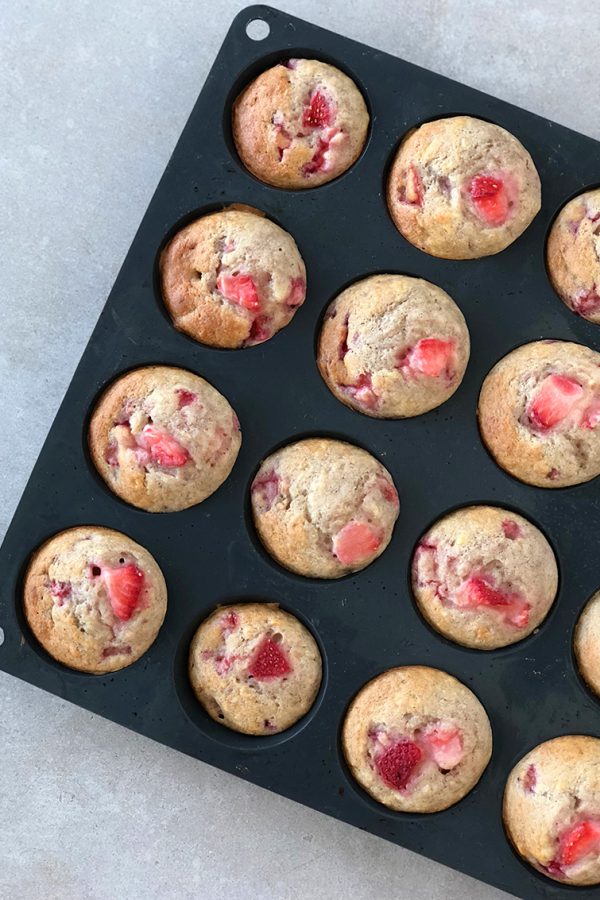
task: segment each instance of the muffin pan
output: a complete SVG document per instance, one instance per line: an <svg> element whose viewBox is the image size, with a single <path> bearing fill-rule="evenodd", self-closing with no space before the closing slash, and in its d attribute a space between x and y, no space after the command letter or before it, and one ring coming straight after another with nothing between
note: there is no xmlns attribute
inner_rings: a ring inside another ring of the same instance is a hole
<svg viewBox="0 0 600 900"><path fill-rule="evenodd" d="M545 239L554 215L570 197L597 183L600 171L599 143L469 88L266 7L256 5L237 15L137 234L46 441L0 551L3 576L0 592L0 666L6 671L154 739L523 897L564 897L570 890L535 873L517 858L505 836L501 815L502 788L513 765L537 743L567 732L600 735L600 702L587 690L576 669L570 644L578 614L600 583L597 543L600 530L600 482L545 491L517 482L494 463L479 438L475 412L482 380L497 360L519 344L545 337L577 341L599 349L600 329L567 310L549 284L544 261ZM335 295L354 281L381 271L424 277L446 290L465 314L472 340L471 358L462 386L444 405L425 415L402 421L369 419L333 398L316 369L315 346L322 314ZM496 257L460 262L432 258L407 243L394 228L385 204L385 177L401 136L427 119L462 113L494 121L516 135L532 155L542 179L543 209L520 239ZM112 494L97 475L87 451L86 430L95 399L109 382L132 367L156 363L182 366L203 376L228 398L241 420L243 442L238 460L225 484L202 504L177 513L152 514L129 506ZM391 666L425 664L449 671L473 690L491 718L494 740L492 760L478 785L463 801L443 812L423 816L395 813L373 802L350 777L340 750L340 729L349 701L368 680ZM165 623L154 645L136 664L107 677L80 674L53 661L32 638L21 611L22 575L31 551L56 531L81 523L120 529L151 551L166 577L170 599ZM516 645L490 652L471 651L445 640L422 620L411 594L409 568L416 541L439 517L456 507L481 503L510 507L543 529L556 553L561 577L557 602L537 632ZM291 575L266 555L255 535L249 510L249 486L261 460L284 442L310 435L329 435L361 445L387 466L401 495L400 515L389 548L367 569L337 581L319 581ZM308 270L308 298L287 328L262 345L233 352L206 348L175 330L162 304L157 279L157 256L175 230L201 213L241 202L260 209L295 237ZM255 598L279 602L311 629L323 654L324 678L315 706L300 722L282 734L255 738L231 732L211 720L196 701L187 678L187 656L192 633L217 604ZM322 187L296 192L269 187L249 175L235 154L230 127L231 103L252 77L279 60L302 56L319 58L349 73L363 93L371 114L371 130L363 154L348 172ZM268 23L268 37L254 41L245 30L253 19ZM597 889L576 889L580 897L597 896Z"/></svg>

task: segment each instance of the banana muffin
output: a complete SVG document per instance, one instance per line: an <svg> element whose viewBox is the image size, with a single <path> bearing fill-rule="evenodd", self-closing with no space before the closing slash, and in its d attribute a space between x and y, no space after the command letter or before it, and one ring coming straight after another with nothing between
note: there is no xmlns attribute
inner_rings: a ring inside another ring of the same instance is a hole
<svg viewBox="0 0 600 900"><path fill-rule="evenodd" d="M364 568L383 552L389 543L399 510L398 494L388 471L367 451L339 440L312 438L292 443L276 451L263 461L251 487L251 502L255 526L265 548L276 561L293 572L309 577L335 578Z"/></svg>
<svg viewBox="0 0 600 900"><path fill-rule="evenodd" d="M585 886L600 884L600 739L582 735L565 735L540 744L522 758L510 773L504 793L503 816L507 834L518 854L539 872L563 884Z"/></svg>
<svg viewBox="0 0 600 900"><path fill-rule="evenodd" d="M558 214L551 229L547 244L547 268L553 287L561 299L572 311L594 323L600 324L600 187L579 195L567 203Z"/></svg>
<svg viewBox="0 0 600 900"><path fill-rule="evenodd" d="M489 650L515 643L530 634L545 618L556 596L558 585L558 569L553 551L543 534L525 518L507 510L489 506L470 506L444 516L422 537L414 553L412 571L412 587L419 608L429 623L445 637L471 648Z"/></svg>
<svg viewBox="0 0 600 900"><path fill-rule="evenodd" d="M354 409L374 417L395 418L419 415L440 405L454 393L462 381L470 351L469 333L462 313L450 297L440 288L424 280L402 275L381 274L365 278L343 291L331 304L326 313L320 335L317 361L322 377L335 397Z"/></svg>
<svg viewBox="0 0 600 900"><path fill-rule="evenodd" d="M233 730L252 735L270 735L287 729L304 716L313 705L321 683L322 665L319 649L312 635L295 617L271 603L248 602L219 607L200 625L192 641L189 658L189 676L195 694L211 718Z"/></svg>
<svg viewBox="0 0 600 900"><path fill-rule="evenodd" d="M54 659L70 668L92 674L105 674L130 666L145 653L154 641L165 617L167 602L167 590L161 570L149 552L123 533L97 526L83 526L69 529L56 534L35 551L31 558L24 578L23 605L26 620L39 643Z"/></svg>
<svg viewBox="0 0 600 900"><path fill-rule="evenodd" d="M365 145L370 117L363 96L353 81L335 67L314 59L291 59L265 71L249 84L235 101L232 119L233 138L240 158L250 172L266 183L280 188L303 189L323 184L345 172L357 159Z"/></svg>
<svg viewBox="0 0 600 900"><path fill-rule="evenodd" d="M579 670L587 685L600 697L600 591L597 591L586 604L579 618L574 635L573 647Z"/></svg>
<svg viewBox="0 0 600 900"><path fill-rule="evenodd" d="M253 346L265 342L291 321L296 311L304 302L306 291L306 273L304 263L294 240L287 232L258 212L247 208L231 208L203 216L178 231L162 252L159 265L163 300L175 327L197 341L210 346L230 349Z"/></svg>
<svg viewBox="0 0 600 900"><path fill-rule="evenodd" d="M600 471L600 354L585 346L570 342L546 340L523 345L507 355L494 366L483 383L478 406L479 424L482 438L498 465L520 480L539 487L556 488L579 484L595 478Z"/></svg>
<svg viewBox="0 0 600 900"><path fill-rule="evenodd" d="M153 512L166 512L184 509L203 501L226 480L235 462L241 445L240 425L236 415L226 399L204 379L186 370L167 366L148 366L131 371L117 379L100 397L92 414L88 435L91 457L99 473L113 492L132 505Z"/></svg>
<svg viewBox="0 0 600 900"><path fill-rule="evenodd" d="M366 684L351 702L343 724L342 741L344 756L354 778L376 801L396 811L415 813L433 813L447 808L464 798L478 782L490 759L492 748L492 732L487 714L476 696L456 678L440 670L418 665L390 669Z"/></svg>
<svg viewBox="0 0 600 900"><path fill-rule="evenodd" d="M387 191L388 206L395 225L406 239L420 249L434 256L452 259L473 259L497 253L515 241L529 225L539 210L541 203L540 180L531 156L513 135L497 125L470 116L456 116L428 122L413 130L403 139L390 170Z"/></svg>

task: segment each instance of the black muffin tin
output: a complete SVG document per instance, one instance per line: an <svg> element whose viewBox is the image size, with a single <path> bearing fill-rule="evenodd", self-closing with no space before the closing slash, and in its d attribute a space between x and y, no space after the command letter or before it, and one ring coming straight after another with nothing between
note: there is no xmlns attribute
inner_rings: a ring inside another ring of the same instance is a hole
<svg viewBox="0 0 600 900"><path fill-rule="evenodd" d="M597 896L597 889L568 889L535 873L514 854L502 830L501 801L506 776L516 761L539 742L564 733L600 734L600 706L581 681L572 658L572 633L579 611L600 583L600 481L562 490L541 490L517 482L496 465L482 445L474 413L483 377L500 357L524 342L548 337L577 341L599 349L600 329L573 315L552 292L544 265L544 244L550 222L565 201L600 178L600 145L591 139L450 80L267 7L255 5L235 19L141 225L42 450L1 549L0 666L8 672L165 744L523 897ZM335 295L355 280L380 271L422 276L448 291L464 312L472 338L472 355L463 384L450 400L431 413L404 421L376 421L344 407L325 388L315 365L315 341L323 311ZM503 125L530 150L542 180L543 209L521 238L499 255L472 262L434 259L409 245L393 226L385 204L385 176L401 135L423 121L463 112ZM204 503L182 512L155 515L128 506L109 491L93 469L86 447L86 422L99 391L129 368L154 363L180 365L204 376L229 399L242 421L243 445L230 479ZM440 667L472 687L490 715L494 737L493 757L478 786L461 802L445 812L423 816L394 813L372 801L350 778L340 750L340 728L348 702L365 682L389 667L416 663ZM545 531L556 552L561 575L558 601L537 633L512 647L487 653L462 649L431 630L418 613L410 591L409 566L416 540L440 515L470 502L498 504L522 513ZM149 549L163 570L169 588L168 616L156 642L143 658L130 667L106 677L79 674L54 662L32 638L21 612L22 576L30 551L55 532L81 523L119 528ZM330 435L365 447L386 465L399 489L402 509L389 548L361 573L335 581L307 580L284 571L259 547L248 510L249 485L260 460L281 444L308 435ZM157 275L158 253L175 230L197 216L233 202L258 207L295 237L308 269L308 298L289 326L265 344L235 352L201 346L174 329L162 306ZM216 604L252 598L279 602L311 628L323 652L324 680L317 702L301 723L279 735L255 738L238 735L211 721L193 697L186 675L187 652L194 629ZM242 87L265 68L290 57L314 57L334 64L354 78L367 101L372 121L364 153L347 173L325 186L300 192L271 188L248 174L236 155L230 131L231 104ZM245 26L257 18L269 23L270 33L262 42L249 39Z"/></svg>

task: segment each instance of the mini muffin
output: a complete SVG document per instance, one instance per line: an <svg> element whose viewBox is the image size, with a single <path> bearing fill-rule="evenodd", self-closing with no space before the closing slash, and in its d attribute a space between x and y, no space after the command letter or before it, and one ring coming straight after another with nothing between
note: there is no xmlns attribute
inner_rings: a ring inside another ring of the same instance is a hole
<svg viewBox="0 0 600 900"><path fill-rule="evenodd" d="M539 487L555 488L579 484L596 477L600 470L600 354L589 348L576 343L546 340L522 345L499 361L485 379L479 398L478 415L482 438L498 465L520 480Z"/></svg>
<svg viewBox="0 0 600 900"><path fill-rule="evenodd" d="M469 116L458 116L428 122L410 132L403 140L392 165L388 181L387 198L391 216L402 235L415 246L434 256L452 259L472 259L494 254L506 248L522 234L541 207L541 189L539 177L530 155L514 136L499 126Z"/></svg>
<svg viewBox="0 0 600 900"><path fill-rule="evenodd" d="M189 659L189 676L195 694L211 718L233 730L252 735L270 735L287 729L304 716L313 705L320 686L322 674L321 656L316 642L308 630L293 616L271 603L242 603L218 608L198 628L191 644Z"/></svg>
<svg viewBox="0 0 600 900"><path fill-rule="evenodd" d="M238 96L233 108L232 125L235 144L243 164L259 179L277 187L292 189L310 188L332 180L347 170L359 156L365 144L369 122L367 107L359 90L352 80L336 68L316 60L290 59L263 72Z"/></svg>
<svg viewBox="0 0 600 900"><path fill-rule="evenodd" d="M251 502L255 526L265 548L275 560L295 573L309 577L335 578L364 568L383 552L390 540L399 509L398 495L390 474L371 454L351 444L331 439L311 438L287 445L264 460L251 486Z"/></svg>
<svg viewBox="0 0 600 900"><path fill-rule="evenodd" d="M579 618L575 631L573 646L579 670L587 685L600 697L600 591L597 591L587 603Z"/></svg>
<svg viewBox="0 0 600 900"><path fill-rule="evenodd" d="M141 657L155 640L166 614L167 590L161 570L149 552L124 534L99 526L84 526L62 531L48 540L32 555L24 578L23 605L27 622L37 640L52 657L69 668L92 674L105 674L127 667Z"/></svg>
<svg viewBox="0 0 600 900"><path fill-rule="evenodd" d="M306 290L306 270L295 241L286 231L256 211L232 208L201 217L180 230L165 247L160 258L160 274L163 300L176 328L201 343L220 348L236 348L252 346L266 341L291 321L297 309L304 302Z"/></svg>
<svg viewBox="0 0 600 900"><path fill-rule="evenodd" d="M574 312L594 323L600 324L600 188L581 194L566 204L558 215L551 229L547 244L547 265L550 278L555 290L564 303Z"/></svg>
<svg viewBox="0 0 600 900"><path fill-rule="evenodd" d="M165 366L148 366L131 371L117 379L101 396L92 414L88 435L91 457L98 471L113 492L132 505L153 512L181 510L203 501L225 481L234 465L241 443L239 420L226 399L204 379L186 370Z"/></svg>
<svg viewBox="0 0 600 900"><path fill-rule="evenodd" d="M429 623L444 636L462 645L477 649L488 650L515 643L530 634L545 618L555 598L558 586L558 570L554 554L544 535L525 518L507 510L488 506L471 506L442 517L421 539L413 557L412 588L420 610Z"/></svg>
<svg viewBox="0 0 600 900"><path fill-rule="evenodd" d="M504 793L503 816L507 834L518 854L538 871L556 881L566 884L582 886L600 884L600 739L582 735L565 735L540 744L520 760L509 775Z"/></svg>
<svg viewBox="0 0 600 900"><path fill-rule="evenodd" d="M448 808L462 799L478 782L490 759L492 747L491 727L485 710L473 693L454 677L440 670L423 666L406 666L389 670L366 684L351 702L343 724L342 741L344 756L354 778L375 800L396 811L416 813L432 813Z"/></svg>
<svg viewBox="0 0 600 900"><path fill-rule="evenodd" d="M377 275L366 278L343 291L328 308L321 331L317 361L322 376L334 396L354 409L374 417L393 418L419 415L441 404L451 396L461 383L469 356L469 334L462 312L442 289L424 280L401 275Z"/></svg>

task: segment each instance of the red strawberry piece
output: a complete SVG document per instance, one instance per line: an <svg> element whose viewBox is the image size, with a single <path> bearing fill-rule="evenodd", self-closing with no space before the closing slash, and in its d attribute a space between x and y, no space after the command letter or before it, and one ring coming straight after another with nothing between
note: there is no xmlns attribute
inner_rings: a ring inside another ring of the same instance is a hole
<svg viewBox="0 0 600 900"><path fill-rule="evenodd" d="M344 318L340 332L338 355L339 361L343 360L348 352L348 345L347 341L348 335L348 330L349 314L346 314Z"/></svg>
<svg viewBox="0 0 600 900"><path fill-rule="evenodd" d="M521 530L518 524L513 520L506 519L502 523L502 527L504 535L510 540L514 540L518 538L521 534Z"/></svg>
<svg viewBox="0 0 600 900"><path fill-rule="evenodd" d="M183 466L190 458L188 451L183 447L169 433L159 431L155 426L148 424L137 437L138 445L150 454L150 459L155 463L166 468L172 468Z"/></svg>
<svg viewBox="0 0 600 900"><path fill-rule="evenodd" d="M585 410L582 421L583 428L594 429L600 421L600 398L593 401L591 405Z"/></svg>
<svg viewBox="0 0 600 900"><path fill-rule="evenodd" d="M583 387L574 379L567 376L554 374L546 377L542 382L529 405L527 412L531 424L541 431L547 431L555 427L566 419L573 410L584 392Z"/></svg>
<svg viewBox="0 0 600 900"><path fill-rule="evenodd" d="M459 729L450 723L434 722L427 726L423 731L421 737L433 759L441 770L451 770L459 764L463 757L463 740Z"/></svg>
<svg viewBox="0 0 600 900"><path fill-rule="evenodd" d="M554 480L558 478L560 474L560 472L557 468L553 467L548 473L546 477L550 479L550 480Z"/></svg>
<svg viewBox="0 0 600 900"><path fill-rule="evenodd" d="M283 160L284 152L291 146L293 139L291 135L282 122L275 122L275 141L278 151L279 161Z"/></svg>
<svg viewBox="0 0 600 900"><path fill-rule="evenodd" d="M296 58L291 58L282 64L287 68L293 70L297 68L299 60Z"/></svg>
<svg viewBox="0 0 600 900"><path fill-rule="evenodd" d="M266 636L265 636L259 645L252 658L248 670L249 675L257 680L268 680L276 678L280 678L288 674L292 671L292 666L286 654L277 642Z"/></svg>
<svg viewBox="0 0 600 900"><path fill-rule="evenodd" d="M553 860L546 866L540 867L550 875L556 878L560 879L565 877L565 872L561 867L559 863Z"/></svg>
<svg viewBox="0 0 600 900"><path fill-rule="evenodd" d="M236 415L235 411L232 411L232 425L233 429L236 433L240 431L240 422L237 415Z"/></svg>
<svg viewBox="0 0 600 900"><path fill-rule="evenodd" d="M116 568L103 567L102 572L102 577L106 587L111 606L116 617L123 621L129 620L133 614L139 602L140 595L144 585L144 574L135 564L130 563Z"/></svg>
<svg viewBox="0 0 600 900"><path fill-rule="evenodd" d="M579 229L581 223L581 219L577 220L572 220L567 223L567 227L572 235L576 235Z"/></svg>
<svg viewBox="0 0 600 900"><path fill-rule="evenodd" d="M251 276L247 274L237 273L229 274L221 272L217 278L217 288L222 295L228 300L238 304L246 309L257 312L260 308L260 303L256 286L254 281Z"/></svg>
<svg viewBox="0 0 600 900"><path fill-rule="evenodd" d="M378 774L388 787L398 791L405 791L411 779L415 773L423 757L423 751L415 742L407 738L403 738L385 750L376 758L375 763Z"/></svg>
<svg viewBox="0 0 600 900"><path fill-rule="evenodd" d="M438 377L444 373L450 378L451 361L454 355L454 341L434 338L426 338L420 340L400 361L400 368L407 367L414 371L430 377Z"/></svg>
<svg viewBox="0 0 600 900"><path fill-rule="evenodd" d="M245 345L250 346L262 343L271 337L271 320L269 316L263 315L258 315L252 323L248 337L244 343Z"/></svg>
<svg viewBox="0 0 600 900"><path fill-rule="evenodd" d="M515 591L504 591L496 589L489 581L482 577L470 576L459 588L455 595L455 603L460 608L475 609L480 606L498 608L502 613L504 620L517 627L525 627L529 620L529 604Z"/></svg>
<svg viewBox="0 0 600 900"><path fill-rule="evenodd" d="M594 223L599 220L600 220L600 211L596 211L592 212L591 210L588 210L587 214L587 218L593 223Z"/></svg>
<svg viewBox="0 0 600 900"><path fill-rule="evenodd" d="M214 660L215 671L221 676L223 676L227 674L238 657L235 655L228 657L221 655L217 655Z"/></svg>
<svg viewBox="0 0 600 900"><path fill-rule="evenodd" d="M351 521L344 526L333 538L333 553L343 565L353 565L366 561L378 550L381 544L381 538L369 524L361 522Z"/></svg>
<svg viewBox="0 0 600 900"><path fill-rule="evenodd" d="M558 854L554 861L562 868L572 866L591 854L600 852L600 821L584 820L567 829L560 837Z"/></svg>
<svg viewBox="0 0 600 900"><path fill-rule="evenodd" d="M176 392L178 396L178 405L180 409L193 403L197 399L197 395L194 393L185 389L178 389Z"/></svg>
<svg viewBox="0 0 600 900"><path fill-rule="evenodd" d="M105 461L112 467L119 467L118 452L118 446L115 440L111 440L108 444L105 450L104 457Z"/></svg>
<svg viewBox="0 0 600 900"><path fill-rule="evenodd" d="M535 766L532 764L530 764L527 769L523 777L522 782L524 790L528 793L534 793L535 787L537 783L537 772Z"/></svg>
<svg viewBox="0 0 600 900"><path fill-rule="evenodd" d="M59 581L53 579L50 583L50 591L53 597L63 601L66 598L70 596L71 592L71 583ZM63 603L59 603L58 605L63 605Z"/></svg>
<svg viewBox="0 0 600 900"><path fill-rule="evenodd" d="M305 108L303 113L302 124L304 128L320 128L330 124L332 120L332 112L331 105L323 94L317 90L311 96L308 104Z"/></svg>
<svg viewBox="0 0 600 900"><path fill-rule="evenodd" d="M132 651L131 645L114 645L105 648L102 652L102 658L105 659L109 657L120 655L130 655Z"/></svg>
<svg viewBox="0 0 600 900"><path fill-rule="evenodd" d="M308 176L322 170L325 166L325 154L329 148L329 141L319 138L318 144L311 160L304 164L302 168L302 173L304 176Z"/></svg>
<svg viewBox="0 0 600 900"><path fill-rule="evenodd" d="M487 175L476 175L469 183L468 190L476 211L480 218L490 225L496 227L504 224L508 216L509 210L509 198L503 181L499 178Z"/></svg>
<svg viewBox="0 0 600 900"><path fill-rule="evenodd" d="M342 389L347 393L359 404L369 409L373 409L377 406L379 398L372 385L372 379L371 375L363 372L353 384L347 385L342 385Z"/></svg>
<svg viewBox="0 0 600 900"><path fill-rule="evenodd" d="M572 298L571 302L571 306L574 312L583 317L597 313L600 309L600 295L597 291L595 284L590 290L581 291Z"/></svg>
<svg viewBox="0 0 600 900"><path fill-rule="evenodd" d="M226 636L238 628L239 624L239 615L233 610L229 610L221 619L221 627Z"/></svg>
<svg viewBox="0 0 600 900"><path fill-rule="evenodd" d="M269 511L280 493L280 479L273 469L268 472L258 476L254 480L251 489L253 495L259 493L262 511Z"/></svg>
<svg viewBox="0 0 600 900"><path fill-rule="evenodd" d="M405 176L404 183L401 188L400 193L400 202L419 207L423 207L423 195L424 193L422 180L419 171L415 166L411 164L406 171Z"/></svg>
<svg viewBox="0 0 600 900"><path fill-rule="evenodd" d="M294 277L291 281L290 291L285 302L288 307L294 308L303 304L306 292L306 282L304 278L300 277Z"/></svg>
<svg viewBox="0 0 600 900"><path fill-rule="evenodd" d="M398 493L393 483L386 478L381 477L378 482L378 485L386 501L387 501L395 506L399 506L399 498Z"/></svg>

